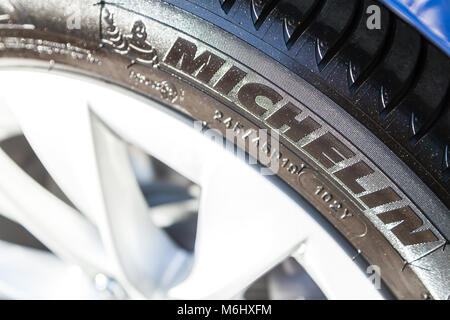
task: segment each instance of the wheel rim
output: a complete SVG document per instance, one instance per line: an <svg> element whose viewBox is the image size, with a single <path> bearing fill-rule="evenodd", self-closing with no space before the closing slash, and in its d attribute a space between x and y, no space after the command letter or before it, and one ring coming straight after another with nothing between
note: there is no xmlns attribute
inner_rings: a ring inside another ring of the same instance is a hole
<svg viewBox="0 0 450 320"><path fill-rule="evenodd" d="M114 297L145 298L237 298L254 281L288 257L294 257L308 272L328 298L380 298L381 294L331 235L311 217L310 206L298 199L294 199L240 159L209 138L189 121L152 101L140 99L119 89L51 72L1 71L0 84L3 89L0 105L3 120L0 124L0 141L22 132L49 173L83 215L50 194L22 171L4 152L0 150L0 172L5 172L0 181L0 213L24 226L59 257L6 243L0 244L0 275L0 296L32 298L100 297L98 286L114 291ZM191 253L181 249L151 219L150 214L162 214L146 205L129 160L128 144L137 146L202 187L195 250ZM52 290L40 290L46 283L63 284L51 286ZM14 266L18 263L30 267L19 270Z"/></svg>

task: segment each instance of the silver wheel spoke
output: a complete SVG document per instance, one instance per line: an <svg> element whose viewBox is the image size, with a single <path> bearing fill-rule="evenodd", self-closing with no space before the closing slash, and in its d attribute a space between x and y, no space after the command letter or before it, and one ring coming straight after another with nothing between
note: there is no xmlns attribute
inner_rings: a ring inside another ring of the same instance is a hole
<svg viewBox="0 0 450 320"><path fill-rule="evenodd" d="M93 113L85 97L81 98L75 97L69 101L64 100L64 93L55 93L51 88L55 79L50 78L48 85L50 92L29 92L29 96L23 96L14 100L13 110L27 139L37 155L54 179L74 204L98 226L108 254L115 259L115 276L129 287L128 289L148 296L152 295L170 261L178 251L163 232L152 225L147 206L139 188L129 161L126 144L115 136ZM34 101L33 96L47 94L47 99ZM101 104L108 109L110 105ZM78 92L84 92L80 87ZM63 108L60 101L64 101Z"/></svg>
<svg viewBox="0 0 450 320"><path fill-rule="evenodd" d="M150 213L155 224L159 227L168 227L186 219L189 215L198 210L198 200L195 199L185 200L185 201L167 204L157 206L150 209Z"/></svg>
<svg viewBox="0 0 450 320"><path fill-rule="evenodd" d="M204 174L203 189L201 197L194 266L192 272L186 281L172 290L170 294L178 298L188 297L199 298L233 298L264 273L290 255L307 236L307 222L302 221L297 205L280 191L275 192L258 172L249 169L246 164L238 160L230 154L222 155L222 161L213 163ZM279 210L279 201L283 201L283 212Z"/></svg>
<svg viewBox="0 0 450 320"><path fill-rule="evenodd" d="M328 299L348 299L352 300L371 299L383 299L380 290L375 290L374 283L368 280L368 274L365 274L356 263L349 258L336 242L332 241L331 236L322 232L314 232L305 244L303 248L294 254L293 258L297 260L308 273ZM346 273L351 273L354 281L348 281L348 278L342 276L344 269Z"/></svg>
<svg viewBox="0 0 450 320"><path fill-rule="evenodd" d="M123 272L122 281L126 281L148 297L153 295L156 288L160 285L159 281L164 277L164 272L176 254L180 254L165 233L152 224L147 205L142 195L131 168L125 144L115 137L99 120L96 116L92 115L92 126L102 191L105 205L107 224L105 237Z"/></svg>
<svg viewBox="0 0 450 320"><path fill-rule="evenodd" d="M50 253L34 249L27 248L7 243L0 241L0 286L0 296L16 299L84 299L88 298L92 299L99 298L98 293L92 285L92 281L86 276L78 266L74 265L67 265Z"/></svg>
<svg viewBox="0 0 450 320"><path fill-rule="evenodd" d="M78 213L73 209L51 194L31 178L16 165L4 152L0 150L0 171L2 175L0 182L0 213L12 220L22 224L48 247L60 256L77 263L91 270L108 272L108 262L105 256L99 235L96 229ZM23 193L28 196L25 202L23 198Z"/></svg>
<svg viewBox="0 0 450 320"><path fill-rule="evenodd" d="M151 101L144 103L138 100L131 104L126 96L116 93L107 97L91 96L92 110L119 135L132 144L137 145L145 151L192 181L196 183L200 182L205 157L209 151L205 142L207 138L192 128L192 124L188 124L161 110L158 104Z"/></svg>
<svg viewBox="0 0 450 320"><path fill-rule="evenodd" d="M55 93L52 89L52 83L48 83L48 92L31 91L28 95L22 95L12 101L8 101L28 141L38 157L56 182L77 208L93 222L98 224L102 219L102 205L99 181L96 167L89 110L85 98L75 97L68 101L64 97L64 93ZM47 99L35 99L34 97L44 95Z"/></svg>

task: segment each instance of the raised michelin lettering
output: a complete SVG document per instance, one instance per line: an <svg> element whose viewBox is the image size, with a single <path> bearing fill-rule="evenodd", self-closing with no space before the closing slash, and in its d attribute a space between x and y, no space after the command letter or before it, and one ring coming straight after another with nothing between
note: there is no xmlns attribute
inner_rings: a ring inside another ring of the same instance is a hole
<svg viewBox="0 0 450 320"><path fill-rule="evenodd" d="M282 131L281 135L296 143L323 127L320 123L308 116L299 121L298 117L303 111L300 106L292 102L287 102L282 107L277 106L284 98L281 92L266 84L246 81L247 73L237 66L232 66L225 72L217 73L226 64L224 59L205 49L200 54L196 44L182 38L178 38L173 45L164 60L165 64L177 71L197 79L207 87L227 96L243 107L247 111L272 128ZM339 163L357 155L330 131L310 140L305 141L306 145L296 147L304 151L317 163L327 170L336 179L343 183L361 203L370 209L399 201L403 198L392 188L388 186L382 189L367 194L365 189L357 180L374 173L374 169L362 160L333 173L329 171ZM423 225L423 220L406 204L402 208L377 214L378 218L385 224L398 223L390 230L404 246L436 241L440 239L429 229L415 231ZM275 108L279 108L265 119L265 113ZM236 92L236 96L230 97L231 91ZM214 76L215 83L210 83Z"/></svg>

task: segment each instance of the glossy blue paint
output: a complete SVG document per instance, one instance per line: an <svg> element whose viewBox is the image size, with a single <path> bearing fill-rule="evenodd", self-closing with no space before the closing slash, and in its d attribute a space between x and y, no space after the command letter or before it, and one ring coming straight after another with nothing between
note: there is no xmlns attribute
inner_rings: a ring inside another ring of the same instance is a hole
<svg viewBox="0 0 450 320"><path fill-rule="evenodd" d="M381 0L384 4L398 14L398 15L417 29L426 37L447 53L450 57L450 0Z"/></svg>

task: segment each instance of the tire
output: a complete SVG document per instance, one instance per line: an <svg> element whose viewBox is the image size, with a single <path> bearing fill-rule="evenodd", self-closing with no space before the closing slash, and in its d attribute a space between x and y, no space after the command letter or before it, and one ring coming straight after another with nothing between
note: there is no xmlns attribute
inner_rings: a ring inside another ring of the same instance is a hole
<svg viewBox="0 0 450 320"><path fill-rule="evenodd" d="M450 59L377 1L328 1L166 0L106 2L44 0L26 3L11 0L0 3L0 16L8 16L7 28L0 28L0 67L5 68L30 67L76 73L110 82L156 100L221 132L231 129L250 146L248 131L262 129L279 130L280 148L270 154L279 159L278 177L313 205L352 247L355 260L365 264L378 265L388 293L399 299L448 299L450 292L450 256L446 246L450 232L449 206L450 170L448 163L450 132ZM376 4L381 8L381 29L369 30L366 26L366 7Z"/></svg>

